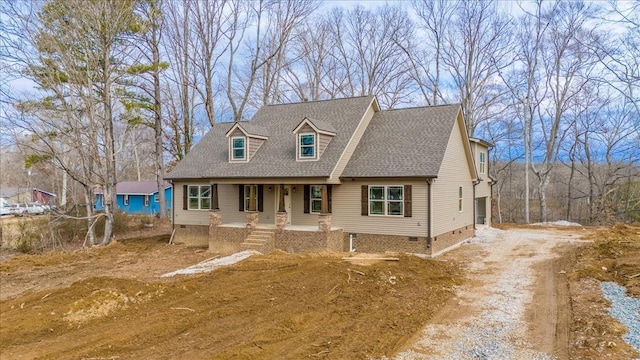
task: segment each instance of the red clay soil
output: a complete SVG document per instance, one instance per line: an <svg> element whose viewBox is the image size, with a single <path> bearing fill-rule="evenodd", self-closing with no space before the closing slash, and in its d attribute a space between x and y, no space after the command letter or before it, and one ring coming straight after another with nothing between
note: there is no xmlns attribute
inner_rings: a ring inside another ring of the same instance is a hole
<svg viewBox="0 0 640 360"><path fill-rule="evenodd" d="M161 273L168 272L216 255L155 239L120 243L97 249L68 254L54 253L46 255L16 257L1 263L0 350L2 359L138 358L161 359L262 359L287 358L362 359L394 354L453 295L454 286L463 282L460 267L452 261L427 260L401 254L398 261L379 261L366 266L352 264L341 259L344 254L299 255L279 253L254 256L240 263L206 274L168 278L157 278Z"/></svg>

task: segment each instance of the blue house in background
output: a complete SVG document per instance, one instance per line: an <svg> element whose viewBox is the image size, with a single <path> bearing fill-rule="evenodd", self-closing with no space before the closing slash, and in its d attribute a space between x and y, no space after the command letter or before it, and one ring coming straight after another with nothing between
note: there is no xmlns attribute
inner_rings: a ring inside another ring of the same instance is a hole
<svg viewBox="0 0 640 360"><path fill-rule="evenodd" d="M160 208L157 184L155 181L125 181L117 183L116 188L118 209L123 212L130 214L139 214L150 215L157 214ZM165 204L167 215L170 215L172 200L172 185L165 181ZM94 208L99 211L104 209L104 198L102 189L95 189L95 203Z"/></svg>

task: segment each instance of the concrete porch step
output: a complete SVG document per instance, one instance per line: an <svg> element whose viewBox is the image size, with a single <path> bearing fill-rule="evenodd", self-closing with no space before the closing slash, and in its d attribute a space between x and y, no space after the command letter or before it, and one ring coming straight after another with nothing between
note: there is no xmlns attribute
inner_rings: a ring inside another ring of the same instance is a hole
<svg viewBox="0 0 640 360"><path fill-rule="evenodd" d="M252 249L264 252L267 251L275 246L274 241L274 232L269 230L260 229L256 229L251 232L244 241L241 245L246 250Z"/></svg>

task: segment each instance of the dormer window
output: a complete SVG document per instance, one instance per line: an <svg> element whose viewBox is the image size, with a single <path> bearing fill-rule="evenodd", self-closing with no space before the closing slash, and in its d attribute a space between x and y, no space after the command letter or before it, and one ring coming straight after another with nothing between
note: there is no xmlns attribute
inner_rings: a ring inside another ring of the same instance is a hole
<svg viewBox="0 0 640 360"><path fill-rule="evenodd" d="M305 117L296 127L293 131L296 137L296 161L314 161L319 160L334 136L336 136L336 130L330 123L319 120L313 120Z"/></svg>
<svg viewBox="0 0 640 360"><path fill-rule="evenodd" d="M248 162L268 138L266 130L259 126L243 122L236 122L225 135L229 140L229 162L236 163L243 163Z"/></svg>
<svg viewBox="0 0 640 360"><path fill-rule="evenodd" d="M299 159L316 159L316 133L304 133L299 135Z"/></svg>
<svg viewBox="0 0 640 360"><path fill-rule="evenodd" d="M231 154L231 161L242 161L246 160L246 137L232 137L231 141L232 145Z"/></svg>

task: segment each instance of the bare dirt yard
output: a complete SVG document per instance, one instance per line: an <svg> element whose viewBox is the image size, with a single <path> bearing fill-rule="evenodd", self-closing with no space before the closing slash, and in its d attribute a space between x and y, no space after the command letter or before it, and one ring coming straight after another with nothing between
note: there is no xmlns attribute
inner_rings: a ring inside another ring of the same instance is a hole
<svg viewBox="0 0 640 360"><path fill-rule="evenodd" d="M211 252L167 243L168 235L118 241L108 246L68 252L14 256L0 261L0 359L342 359L548 359L633 358L640 355L622 340L626 329L608 315L608 304L599 289L597 281L615 281L627 287L632 295L639 296L640 286L633 275L640 272L640 226L605 229L519 227L482 230L471 242L434 260L399 254L380 254L369 257L394 259L388 260L344 261L345 254L261 254L208 273L164 278L159 276L220 255Z"/></svg>

